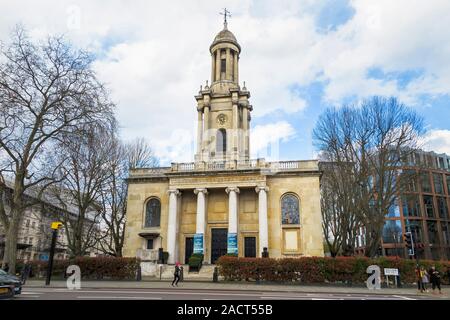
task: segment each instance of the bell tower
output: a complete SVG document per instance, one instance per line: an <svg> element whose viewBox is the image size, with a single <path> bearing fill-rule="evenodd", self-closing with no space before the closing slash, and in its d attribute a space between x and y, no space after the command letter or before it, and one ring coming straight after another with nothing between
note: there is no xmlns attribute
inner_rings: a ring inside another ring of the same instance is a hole
<svg viewBox="0 0 450 320"><path fill-rule="evenodd" d="M198 95L196 95L198 116L196 161L213 162L239 161L248 160L250 155L249 134L252 107L249 103L250 94L245 85L241 88L239 84L239 59L241 48L232 32L228 30L227 19L229 13L225 8L224 17L224 27L216 36L210 47L211 59L211 85L207 81L205 86L200 88Z"/></svg>

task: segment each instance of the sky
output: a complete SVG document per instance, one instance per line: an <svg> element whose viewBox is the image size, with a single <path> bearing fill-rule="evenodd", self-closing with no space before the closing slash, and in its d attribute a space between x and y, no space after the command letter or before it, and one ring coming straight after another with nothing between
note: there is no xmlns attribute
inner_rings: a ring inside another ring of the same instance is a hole
<svg viewBox="0 0 450 320"><path fill-rule="evenodd" d="M395 96L424 117L427 132L422 139L424 149L450 154L450 13L449 0L291 0L233 0L229 1L201 0L184 1L114 0L105 1L95 0L47 1L0 0L0 41L7 42L12 29L19 23L25 26L32 38L42 39L51 34L62 34L77 47L91 51L96 57L93 67L110 92L112 101L117 105L116 113L120 124L120 135L126 141L142 136L149 142L163 166L174 162L188 162L194 160L196 131L196 102L194 97L209 78L211 65L209 47L215 36L223 27L223 18L219 13L225 6L232 14L227 24L243 49L240 56L240 85L245 81L253 108L251 126L251 150L253 158L264 157L269 160L313 159L318 156L312 142L311 132L319 115L328 107L357 102L373 95Z"/></svg>

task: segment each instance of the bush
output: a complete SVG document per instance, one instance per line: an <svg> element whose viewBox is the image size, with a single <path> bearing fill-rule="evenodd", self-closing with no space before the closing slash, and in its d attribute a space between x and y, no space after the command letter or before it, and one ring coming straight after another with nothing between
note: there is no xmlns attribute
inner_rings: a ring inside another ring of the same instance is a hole
<svg viewBox="0 0 450 320"><path fill-rule="evenodd" d="M203 262L204 255L202 254L197 254L199 253L191 255L191 256L188 261L189 269L189 270L193 269L198 270L200 269Z"/></svg>
<svg viewBox="0 0 450 320"><path fill-rule="evenodd" d="M240 258L228 256L223 256L218 259L217 264L219 268L219 273L227 280L245 280L249 281L253 280L287 282L316 283L365 283L368 277L366 271L368 266L373 265L377 265L381 268L382 278L384 278L383 273L384 268L398 268L402 283L414 283L416 279L415 273L416 261L390 257L384 257L376 259L371 259L364 257L335 257L337 258L323 257L281 258L280 259L266 258ZM450 262L445 262L421 260L419 265L422 265L427 269L434 265L440 271L444 281L446 281L446 268L450 268Z"/></svg>
<svg viewBox="0 0 450 320"><path fill-rule="evenodd" d="M163 254L163 263L167 263L169 255L169 252L164 251Z"/></svg>
<svg viewBox="0 0 450 320"><path fill-rule="evenodd" d="M82 279L91 279L98 280L102 279L119 280L135 280L140 263L139 259L133 258L100 257L78 257L70 260L54 260L53 263L52 276L62 278L66 277L65 271L69 265L78 265L80 268ZM45 277L48 265L47 261L31 261L32 275L36 277ZM19 268L22 269L24 264L19 262Z"/></svg>

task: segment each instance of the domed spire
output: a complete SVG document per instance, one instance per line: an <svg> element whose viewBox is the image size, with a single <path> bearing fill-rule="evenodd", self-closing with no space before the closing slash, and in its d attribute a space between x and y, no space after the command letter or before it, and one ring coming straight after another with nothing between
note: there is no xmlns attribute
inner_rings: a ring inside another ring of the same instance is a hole
<svg viewBox="0 0 450 320"><path fill-rule="evenodd" d="M240 53L241 48L239 44L238 43L236 38L232 32L228 30L227 25L227 17L231 17L231 13L225 8L224 7L224 12L219 14L224 15L224 28L218 33L214 39L213 43L211 44L210 49L210 51L214 45L221 43L231 43L237 46Z"/></svg>

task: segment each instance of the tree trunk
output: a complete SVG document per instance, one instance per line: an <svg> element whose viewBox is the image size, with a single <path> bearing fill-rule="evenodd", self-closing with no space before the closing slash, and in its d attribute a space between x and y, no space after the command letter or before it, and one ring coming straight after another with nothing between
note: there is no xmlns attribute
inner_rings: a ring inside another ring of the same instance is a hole
<svg viewBox="0 0 450 320"><path fill-rule="evenodd" d="M5 247L5 262L8 263L9 271L10 274L15 274L16 266L17 243L17 238L19 227L19 222L17 218L15 219L11 219L9 228L6 230Z"/></svg>

